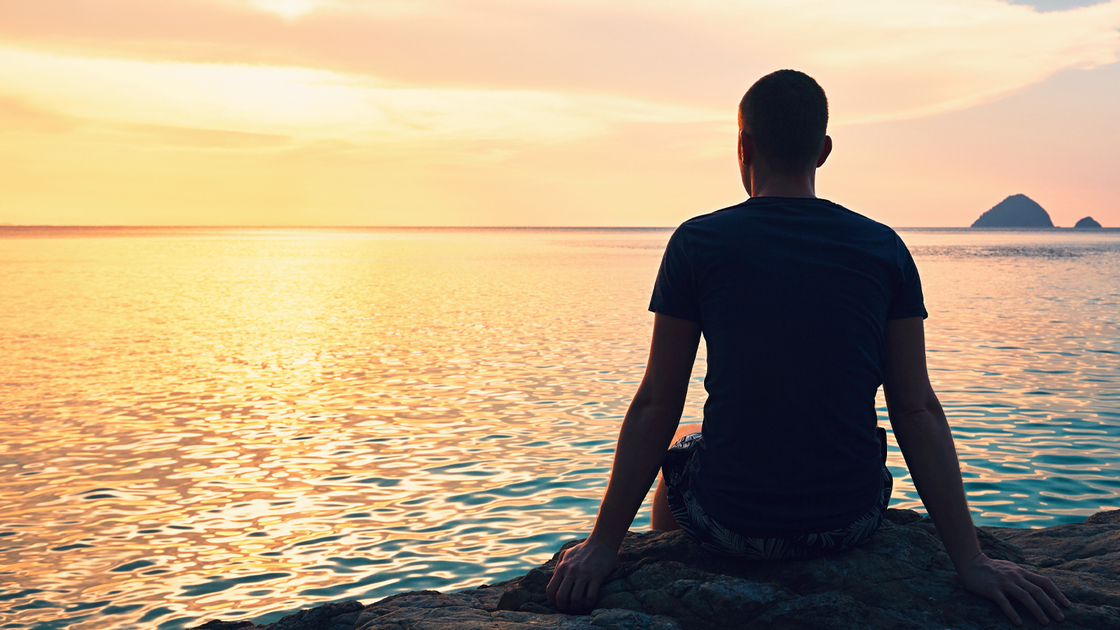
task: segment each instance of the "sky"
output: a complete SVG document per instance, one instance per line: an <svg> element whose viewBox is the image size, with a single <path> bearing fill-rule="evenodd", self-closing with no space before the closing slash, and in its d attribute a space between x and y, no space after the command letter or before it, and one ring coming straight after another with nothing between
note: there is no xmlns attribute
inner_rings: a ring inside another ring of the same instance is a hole
<svg viewBox="0 0 1120 630"><path fill-rule="evenodd" d="M817 174L817 194L895 227L963 227L1007 196L1022 192L1041 204L1060 227L1090 215L1106 226L1120 226L1120 0L859 0L480 0L0 0L0 223L40 225L667 226L744 200L735 156L737 103L754 80L778 68L797 68L817 78L829 96L834 153Z"/></svg>

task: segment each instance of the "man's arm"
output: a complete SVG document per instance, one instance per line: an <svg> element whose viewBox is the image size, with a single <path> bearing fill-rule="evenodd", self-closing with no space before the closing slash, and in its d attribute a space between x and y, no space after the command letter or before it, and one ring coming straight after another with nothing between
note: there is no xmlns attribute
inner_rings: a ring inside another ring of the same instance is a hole
<svg viewBox="0 0 1120 630"><path fill-rule="evenodd" d="M884 390L891 424L919 495L933 520L962 582L969 590L994 600L1017 626L1022 623L1009 598L1017 599L1044 625L1049 622L1047 614L1060 622L1064 617L1054 600L1067 607L1071 604L1049 579L1027 571L1013 563L990 559L981 552L967 503L953 440L945 414L929 382L925 358L923 319L915 317L888 321L884 377Z"/></svg>
<svg viewBox="0 0 1120 630"><path fill-rule="evenodd" d="M662 460L679 423L701 332L700 324L656 313L650 353L644 377L622 423L608 485L592 532L587 540L567 550L560 558L546 592L549 599L561 612L588 611L597 600L599 587L615 565L618 549L659 470Z"/></svg>

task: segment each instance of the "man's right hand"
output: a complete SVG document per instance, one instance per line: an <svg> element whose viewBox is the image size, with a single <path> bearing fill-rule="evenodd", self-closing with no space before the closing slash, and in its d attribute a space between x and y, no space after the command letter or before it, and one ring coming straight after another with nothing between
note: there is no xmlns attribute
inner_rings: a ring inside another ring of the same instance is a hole
<svg viewBox="0 0 1120 630"><path fill-rule="evenodd" d="M666 451L678 426L686 397L696 353L702 332L700 323L656 313L650 355L642 381L622 423L609 479L592 532L588 539L570 548L560 556L546 591L547 598L561 613L588 613L596 603L600 586L615 566L618 548L657 475Z"/></svg>
<svg viewBox="0 0 1120 630"><path fill-rule="evenodd" d="M599 587L614 568L617 558L617 552L608 546L590 538L562 552L555 568L554 573L546 589L547 598L560 612L568 614L585 614L591 611L598 599Z"/></svg>
<svg viewBox="0 0 1120 630"><path fill-rule="evenodd" d="M994 600L1017 627L1023 623L1011 604L1012 599L1017 600L1033 614L1040 624L1047 625L1051 617L1060 622L1065 618L1058 606L1070 607L1070 602L1048 578L1032 573L1012 562L992 559L983 554L979 554L958 569L960 578L968 590Z"/></svg>

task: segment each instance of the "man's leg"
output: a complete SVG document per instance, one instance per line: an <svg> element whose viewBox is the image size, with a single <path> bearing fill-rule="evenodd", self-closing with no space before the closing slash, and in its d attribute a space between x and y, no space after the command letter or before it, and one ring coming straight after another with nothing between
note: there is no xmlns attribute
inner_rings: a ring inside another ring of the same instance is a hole
<svg viewBox="0 0 1120 630"><path fill-rule="evenodd" d="M668 504L666 484L663 471L659 476L659 481L654 493L651 513L651 530L670 531L681 529L673 515ZM702 426L698 424L679 425L671 443L676 443L679 439L687 435L700 432Z"/></svg>

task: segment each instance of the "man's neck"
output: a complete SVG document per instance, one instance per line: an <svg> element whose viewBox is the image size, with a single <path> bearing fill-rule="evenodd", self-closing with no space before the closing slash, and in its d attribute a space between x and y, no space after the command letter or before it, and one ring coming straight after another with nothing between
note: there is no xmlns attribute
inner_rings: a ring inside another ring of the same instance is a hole
<svg viewBox="0 0 1120 630"><path fill-rule="evenodd" d="M752 185L750 193L752 197L816 198L815 189L815 172L793 176L788 176L771 173L764 175L752 173Z"/></svg>

